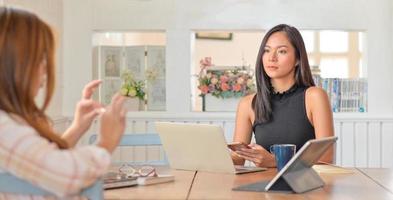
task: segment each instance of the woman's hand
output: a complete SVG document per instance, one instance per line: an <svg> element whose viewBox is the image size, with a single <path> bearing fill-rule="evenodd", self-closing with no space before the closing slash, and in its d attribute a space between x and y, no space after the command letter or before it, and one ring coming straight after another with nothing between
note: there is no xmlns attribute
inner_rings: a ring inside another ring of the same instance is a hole
<svg viewBox="0 0 393 200"><path fill-rule="evenodd" d="M94 92L102 82L101 80L95 80L88 83L84 88L82 92L82 96L81 100L77 103L74 116L74 119L69 129L64 133L63 138L68 142L70 146L74 146L80 138L90 127L93 121L102 111L102 105L99 103L91 99Z"/></svg>
<svg viewBox="0 0 393 200"><path fill-rule="evenodd" d="M102 82L101 80L96 80L89 82L84 88L82 92L82 98L77 104L74 117L73 125L78 128L79 131L83 133L87 131L90 127L93 121L101 112L103 106L99 103L91 99L92 96L94 92Z"/></svg>
<svg viewBox="0 0 393 200"><path fill-rule="evenodd" d="M251 148L242 148L234 152L240 157L246 160L253 162L256 166L261 167L275 167L275 160L274 156L267 151L261 146L257 144L249 144L248 146Z"/></svg>
<svg viewBox="0 0 393 200"><path fill-rule="evenodd" d="M101 117L101 121L100 134L98 145L106 149L111 153L116 148L122 137L124 133L125 128L126 120L125 121L127 111L123 104L126 98L119 94L115 94L112 99L111 104L106 107L106 110Z"/></svg>

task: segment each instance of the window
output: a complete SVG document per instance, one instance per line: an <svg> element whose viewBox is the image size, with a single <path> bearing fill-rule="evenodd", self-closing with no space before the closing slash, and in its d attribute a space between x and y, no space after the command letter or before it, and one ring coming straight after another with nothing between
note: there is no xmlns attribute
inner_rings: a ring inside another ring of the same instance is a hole
<svg viewBox="0 0 393 200"><path fill-rule="evenodd" d="M120 91L125 95L139 97L142 106L139 106L139 110L165 110L166 103L165 102L166 96L165 85L165 44L166 40L164 32L97 32L93 34L93 72L94 78L98 78L103 80L103 84L99 92L98 99L105 104L109 104L113 94ZM132 84L124 85L124 79L125 75L129 75L132 80Z"/></svg>
<svg viewBox="0 0 393 200"><path fill-rule="evenodd" d="M300 31L305 44L306 50L308 52L313 52L314 50L315 43L314 38L314 31Z"/></svg>
<svg viewBox="0 0 393 200"><path fill-rule="evenodd" d="M355 78L364 77L362 66L365 67L364 63L360 63L363 61L363 47L364 33L360 32L351 32L331 30L317 31L303 30L301 33L305 43L308 54L309 61L311 66L317 66L321 69L321 78Z"/></svg>
<svg viewBox="0 0 393 200"><path fill-rule="evenodd" d="M319 32L320 38L320 51L324 53L340 53L347 52L348 50L348 43L349 39L348 36L348 32L338 31L321 31Z"/></svg>
<svg viewBox="0 0 393 200"><path fill-rule="evenodd" d="M306 47L310 64L316 84L326 90L333 110L335 112L367 112L367 84L365 66L363 62L363 50L364 34L361 32L351 32L331 30L322 31L301 31Z"/></svg>
<svg viewBox="0 0 393 200"><path fill-rule="evenodd" d="M346 58L330 58L332 59L326 58L322 58L320 61L321 78L322 77L331 78L329 77L336 78L344 78L348 77L348 70L347 65L348 67L348 62Z"/></svg>

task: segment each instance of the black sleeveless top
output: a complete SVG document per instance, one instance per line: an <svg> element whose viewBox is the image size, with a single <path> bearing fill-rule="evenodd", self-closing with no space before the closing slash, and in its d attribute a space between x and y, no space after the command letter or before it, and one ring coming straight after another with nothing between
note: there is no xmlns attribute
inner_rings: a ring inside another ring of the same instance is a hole
<svg viewBox="0 0 393 200"><path fill-rule="evenodd" d="M275 93L271 95L272 109L272 116L270 121L266 123L254 123L253 127L253 131L255 135L256 143L262 146L268 151L271 145L276 144L295 144L297 152L308 140L315 138L315 131L306 114L305 97L305 92L307 88L295 85L283 93Z"/></svg>

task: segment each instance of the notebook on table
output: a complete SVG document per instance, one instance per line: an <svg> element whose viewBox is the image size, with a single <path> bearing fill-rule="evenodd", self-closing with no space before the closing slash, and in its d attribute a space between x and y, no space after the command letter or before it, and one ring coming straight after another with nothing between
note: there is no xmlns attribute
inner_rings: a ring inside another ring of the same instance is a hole
<svg viewBox="0 0 393 200"><path fill-rule="evenodd" d="M204 124L198 124L163 122L156 122L155 124L157 133L159 133L161 141L170 164L171 168L175 169L190 170L195 170L211 172L233 173L237 174L261 171L266 170L266 168L239 166L234 165L229 152L222 127L218 125Z"/></svg>
<svg viewBox="0 0 393 200"><path fill-rule="evenodd" d="M104 176L104 181L103 189L114 189L118 188L129 187L139 185L141 186L148 185L163 183L170 182L174 181L175 179L174 175L161 175L155 176L139 177L135 177L119 178L116 174L118 173L110 172Z"/></svg>
<svg viewBox="0 0 393 200"><path fill-rule="evenodd" d="M104 176L104 180L103 189L113 189L127 187L138 185L137 179L139 178L135 177L125 178L120 179L114 178L105 178Z"/></svg>

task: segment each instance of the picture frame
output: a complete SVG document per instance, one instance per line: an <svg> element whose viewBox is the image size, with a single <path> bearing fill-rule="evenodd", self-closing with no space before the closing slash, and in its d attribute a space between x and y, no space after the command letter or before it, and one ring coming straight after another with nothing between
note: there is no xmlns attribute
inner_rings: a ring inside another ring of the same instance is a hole
<svg viewBox="0 0 393 200"><path fill-rule="evenodd" d="M228 32L196 32L195 35L196 39L202 39L219 40L232 40L233 34L234 33Z"/></svg>
<svg viewBox="0 0 393 200"><path fill-rule="evenodd" d="M102 77L120 77L121 66L122 60L122 48L117 46L101 46L100 49L100 56L101 60L100 65Z"/></svg>
<svg viewBox="0 0 393 200"><path fill-rule="evenodd" d="M125 54L125 65L128 70L132 73L135 79L136 80L140 80L144 79L145 75L145 46L128 46L124 48Z"/></svg>
<svg viewBox="0 0 393 200"><path fill-rule="evenodd" d="M147 46L147 58L146 63L147 69L151 69L156 71L158 72L157 77L160 78L164 78L165 76L165 67L166 63L165 52L165 46Z"/></svg>

